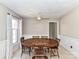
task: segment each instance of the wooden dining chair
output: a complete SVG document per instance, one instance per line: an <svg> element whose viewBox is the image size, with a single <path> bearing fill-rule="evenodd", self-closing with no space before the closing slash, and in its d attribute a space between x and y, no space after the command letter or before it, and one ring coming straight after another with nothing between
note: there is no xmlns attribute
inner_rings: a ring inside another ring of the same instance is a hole
<svg viewBox="0 0 79 59"><path fill-rule="evenodd" d="M58 52L59 49L60 39L56 38L56 39L58 42L58 44L56 46L52 47L50 47L51 51L52 52L54 56L56 56L60 57L59 54L59 50Z"/></svg>
<svg viewBox="0 0 79 59"><path fill-rule="evenodd" d="M22 57L22 55L25 51L25 46L21 44L24 42L24 37L21 37L20 39L22 50L21 55Z"/></svg>
<svg viewBox="0 0 79 59"><path fill-rule="evenodd" d="M22 57L22 54L26 52L26 50L27 48L30 56L31 48L32 47L27 47L24 45L22 43L24 43L24 37L21 37L20 41L21 41L21 45L22 49L21 55Z"/></svg>
<svg viewBox="0 0 79 59"><path fill-rule="evenodd" d="M48 38L48 36L41 36L41 38Z"/></svg>
<svg viewBox="0 0 79 59"><path fill-rule="evenodd" d="M37 56L37 59L40 58L44 59L48 59L48 57L47 57L43 48L44 47L38 47L38 49L35 49L34 52L32 59L36 59Z"/></svg>
<svg viewBox="0 0 79 59"><path fill-rule="evenodd" d="M59 42L60 42L60 39L58 38L55 39Z"/></svg>
<svg viewBox="0 0 79 59"><path fill-rule="evenodd" d="M40 38L40 36L32 36L32 38Z"/></svg>

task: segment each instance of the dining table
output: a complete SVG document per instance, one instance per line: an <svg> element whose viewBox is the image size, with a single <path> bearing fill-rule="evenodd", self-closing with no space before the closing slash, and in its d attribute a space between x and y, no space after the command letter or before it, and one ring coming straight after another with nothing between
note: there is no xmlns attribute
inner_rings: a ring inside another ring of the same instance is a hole
<svg viewBox="0 0 79 59"><path fill-rule="evenodd" d="M22 45L26 46L27 47L54 47L60 44L58 42L56 39L50 38L27 38L29 39L25 39L22 43Z"/></svg>
<svg viewBox="0 0 79 59"><path fill-rule="evenodd" d="M31 48L37 47L42 48L46 47L48 50L48 52L50 48L51 49L53 47L58 47L59 45L59 41L58 43L57 39L53 38L27 38L29 39L24 39L24 40L21 44L24 46L29 48L29 54L30 56ZM39 52L40 54L40 51Z"/></svg>

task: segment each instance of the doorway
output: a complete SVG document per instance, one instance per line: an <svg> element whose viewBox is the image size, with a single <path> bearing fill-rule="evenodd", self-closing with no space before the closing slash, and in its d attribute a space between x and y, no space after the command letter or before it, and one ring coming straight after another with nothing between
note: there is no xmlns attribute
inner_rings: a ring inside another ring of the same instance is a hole
<svg viewBox="0 0 79 59"><path fill-rule="evenodd" d="M56 38L57 36L57 22L49 22L49 38Z"/></svg>

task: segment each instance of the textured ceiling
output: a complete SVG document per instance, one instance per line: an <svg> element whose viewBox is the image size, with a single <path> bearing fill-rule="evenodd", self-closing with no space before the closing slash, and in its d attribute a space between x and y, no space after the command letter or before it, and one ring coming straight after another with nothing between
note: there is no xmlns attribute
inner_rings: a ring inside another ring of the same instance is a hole
<svg viewBox="0 0 79 59"><path fill-rule="evenodd" d="M4 4L6 6L17 13L23 17L35 17L39 16L51 18L58 18L62 16L71 10L71 9L76 7L77 5L78 7L79 1L79 0L0 0L0 3Z"/></svg>

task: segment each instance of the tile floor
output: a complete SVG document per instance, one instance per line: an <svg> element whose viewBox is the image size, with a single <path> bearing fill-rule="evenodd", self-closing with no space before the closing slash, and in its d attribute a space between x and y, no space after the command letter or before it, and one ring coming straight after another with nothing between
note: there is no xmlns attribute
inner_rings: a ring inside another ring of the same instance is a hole
<svg viewBox="0 0 79 59"><path fill-rule="evenodd" d="M65 49L62 47L59 48L59 53L60 57L59 58L56 56L51 56L50 58L49 54L47 54L48 58L49 59L79 59L79 58L76 57L70 53ZM33 54L32 56L32 53L30 56L28 52L24 53L21 58L21 49L19 49L14 55L11 59L32 59ZM37 59L45 59L43 58L34 58Z"/></svg>

